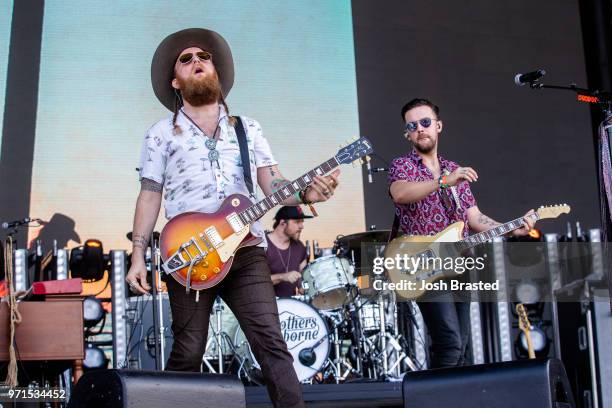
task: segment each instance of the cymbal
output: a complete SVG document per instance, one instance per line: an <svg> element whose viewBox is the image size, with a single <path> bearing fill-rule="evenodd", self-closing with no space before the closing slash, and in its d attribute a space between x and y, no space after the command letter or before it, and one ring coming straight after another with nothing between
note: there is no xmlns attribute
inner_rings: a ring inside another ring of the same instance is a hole
<svg viewBox="0 0 612 408"><path fill-rule="evenodd" d="M154 231L153 234L155 240L159 240L160 234L158 231ZM126 238L131 241L132 241L132 238L133 234L131 231L126 234Z"/></svg>

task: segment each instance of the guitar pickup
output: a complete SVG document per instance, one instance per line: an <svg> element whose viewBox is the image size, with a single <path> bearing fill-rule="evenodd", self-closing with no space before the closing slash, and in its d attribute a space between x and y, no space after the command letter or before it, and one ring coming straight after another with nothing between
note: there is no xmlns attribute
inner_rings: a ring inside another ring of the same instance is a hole
<svg viewBox="0 0 612 408"><path fill-rule="evenodd" d="M243 230L245 226L242 222L239 217L237 213L233 213L226 217L226 219L235 233L237 233Z"/></svg>
<svg viewBox="0 0 612 408"><path fill-rule="evenodd" d="M224 244L223 240L217 230L214 226L211 226L207 228L204 232L213 248L216 249L220 247Z"/></svg>

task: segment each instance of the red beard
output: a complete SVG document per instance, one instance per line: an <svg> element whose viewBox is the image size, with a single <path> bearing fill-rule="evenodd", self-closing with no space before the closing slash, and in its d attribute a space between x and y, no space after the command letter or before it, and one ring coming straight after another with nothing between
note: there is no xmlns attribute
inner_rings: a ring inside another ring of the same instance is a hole
<svg viewBox="0 0 612 408"><path fill-rule="evenodd" d="M185 79L177 77L177 79L183 99L193 106L202 106L217 102L221 99L221 89L217 74L215 73L212 75L206 75L199 78L192 76Z"/></svg>

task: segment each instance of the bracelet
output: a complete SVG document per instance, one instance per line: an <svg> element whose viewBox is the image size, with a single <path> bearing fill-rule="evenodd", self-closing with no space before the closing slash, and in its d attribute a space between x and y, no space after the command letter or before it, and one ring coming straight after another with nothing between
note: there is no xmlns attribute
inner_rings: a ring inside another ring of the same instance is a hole
<svg viewBox="0 0 612 408"><path fill-rule="evenodd" d="M313 202L306 199L306 188L298 193L299 198L303 204L307 204L308 205L313 204Z"/></svg>
<svg viewBox="0 0 612 408"><path fill-rule="evenodd" d="M450 186L447 182L447 176L445 175L441 175L438 179L438 185L440 189L444 189L450 187Z"/></svg>
<svg viewBox="0 0 612 408"><path fill-rule="evenodd" d="M301 195L301 192L297 191L299 192L294 193L294 196L298 204L299 204L303 203Z"/></svg>

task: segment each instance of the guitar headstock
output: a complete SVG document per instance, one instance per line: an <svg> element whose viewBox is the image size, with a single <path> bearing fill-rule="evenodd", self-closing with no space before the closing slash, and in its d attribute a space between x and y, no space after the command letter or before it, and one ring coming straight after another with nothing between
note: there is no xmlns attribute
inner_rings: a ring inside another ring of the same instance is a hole
<svg viewBox="0 0 612 408"><path fill-rule="evenodd" d="M366 137L362 137L347 146L340 149L335 157L338 163L344 164L348 164L360 158L373 152L373 145Z"/></svg>
<svg viewBox="0 0 612 408"><path fill-rule="evenodd" d="M516 311L518 315L519 319L519 328L523 331L525 332L530 330L531 326L531 325L528 318L526 310L523 304L519 302L516 306Z"/></svg>
<svg viewBox="0 0 612 408"><path fill-rule="evenodd" d="M571 211L571 207L566 204L557 204L559 205L546 206L542 206L538 208L536 212L540 219L555 218L562 214L566 214Z"/></svg>

